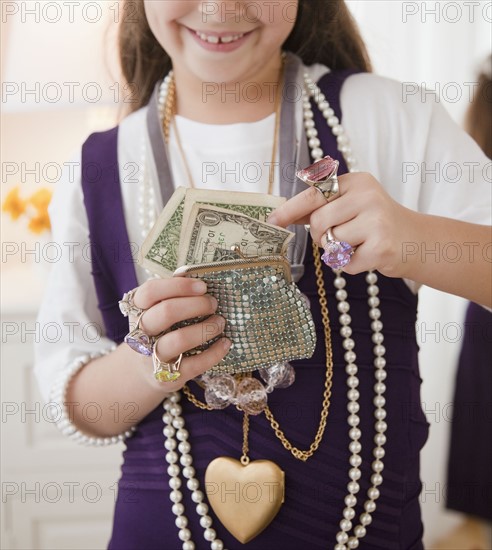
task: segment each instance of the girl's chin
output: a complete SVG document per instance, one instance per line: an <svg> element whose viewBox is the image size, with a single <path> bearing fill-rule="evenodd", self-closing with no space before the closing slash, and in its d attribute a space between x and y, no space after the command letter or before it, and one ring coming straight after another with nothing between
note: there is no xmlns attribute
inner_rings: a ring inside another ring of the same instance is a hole
<svg viewBox="0 0 492 550"><path fill-rule="evenodd" d="M194 61L185 68L182 66L176 73L186 74L191 78L201 80L204 84L204 89L207 82L211 88L215 83L222 84L231 83L231 94L235 93L232 85L245 80L255 82L255 76L258 72L258 68L251 66L241 66L237 63L226 63L222 62L218 63L205 63L205 61L198 63L196 59L192 59Z"/></svg>
<svg viewBox="0 0 492 550"><path fill-rule="evenodd" d="M238 82L249 82L253 88L255 83L266 82L274 82L278 76L278 64L268 64L265 61L265 55L259 55L255 56L253 51L251 55L243 56L229 62L223 58L220 60L211 60L206 56L199 58L194 55L187 56L188 63L178 64L178 69L175 73L187 74L189 78L200 80L211 85L214 83L226 84L231 83L230 95L234 93L234 84ZM268 59L273 59L272 55Z"/></svg>

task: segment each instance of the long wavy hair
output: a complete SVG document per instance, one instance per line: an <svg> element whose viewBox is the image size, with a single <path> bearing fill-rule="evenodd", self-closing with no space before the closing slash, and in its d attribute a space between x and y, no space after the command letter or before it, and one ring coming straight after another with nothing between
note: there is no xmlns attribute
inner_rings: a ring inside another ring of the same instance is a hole
<svg viewBox="0 0 492 550"><path fill-rule="evenodd" d="M356 23L343 0L299 0L298 15L293 29L283 46L284 50L297 54L305 64L321 63L333 69L357 69L367 72L371 71L370 59ZM133 102L129 104L129 112L133 112L148 103L155 85L172 67L171 59L155 38L148 24L145 13L143 0L124 0L122 13L125 14L120 23L118 38L119 55L123 76L136 92Z"/></svg>

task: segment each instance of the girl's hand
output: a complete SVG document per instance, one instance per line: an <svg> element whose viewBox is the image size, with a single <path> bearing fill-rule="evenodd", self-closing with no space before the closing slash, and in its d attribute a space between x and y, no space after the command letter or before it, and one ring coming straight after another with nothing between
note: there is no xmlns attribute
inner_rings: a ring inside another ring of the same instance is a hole
<svg viewBox="0 0 492 550"><path fill-rule="evenodd" d="M155 345L158 358L164 362L174 362L179 355L221 334L224 330L225 318L214 314L217 308L216 298L206 294L207 290L206 284L201 281L180 277L172 279L151 279L140 286L134 294L134 306L145 310L140 321L140 327L148 336L155 336L167 330L177 322L201 316L213 315L205 321L169 332L160 337ZM178 390L188 381L200 375L218 363L228 353L231 343L227 338L221 338L205 351L194 357L183 358L180 367L181 376L175 382L158 382L154 377L152 371L152 358L134 353L145 365L142 373L151 380L153 385L163 389L165 393ZM135 328L136 318L130 317L130 327Z"/></svg>
<svg viewBox="0 0 492 550"><path fill-rule="evenodd" d="M391 277L403 277L405 265L402 260L403 245L411 239L417 214L395 202L372 175L367 173L352 173L339 176L340 195L328 204L319 191L311 187L292 198L273 212L268 219L269 223L285 227L291 224L309 224L312 238L320 247L326 244L326 233L330 226L336 240L348 242L353 248L357 247L350 261L343 269L346 273L355 274L372 269Z"/></svg>

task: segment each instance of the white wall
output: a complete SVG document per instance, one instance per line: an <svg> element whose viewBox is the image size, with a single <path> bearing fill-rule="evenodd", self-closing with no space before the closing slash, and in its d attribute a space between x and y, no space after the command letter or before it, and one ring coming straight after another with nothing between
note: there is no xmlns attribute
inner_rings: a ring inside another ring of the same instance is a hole
<svg viewBox="0 0 492 550"><path fill-rule="evenodd" d="M394 0L355 0L348 3L360 27L373 61L376 72L409 84L406 90L411 90L414 83L436 91L444 105L457 122L461 123L472 93L477 68L490 52L491 42L492 2L405 2ZM464 300L424 287L419 296L419 323L421 375L423 379L422 402L430 423L430 437L422 453L422 477L424 488L421 497L425 527L425 541L427 546L447 529L459 521L460 515L444 510L445 479L452 397L457 358L461 345L460 336L466 304Z"/></svg>

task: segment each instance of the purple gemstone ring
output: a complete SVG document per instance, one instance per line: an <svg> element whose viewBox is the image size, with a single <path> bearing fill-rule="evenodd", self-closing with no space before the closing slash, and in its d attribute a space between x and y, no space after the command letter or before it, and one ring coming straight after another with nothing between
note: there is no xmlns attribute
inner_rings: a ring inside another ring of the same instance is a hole
<svg viewBox="0 0 492 550"><path fill-rule="evenodd" d="M144 312L143 310L138 316L136 325L134 329L132 330L125 336L124 341L132 349L138 353L148 356L152 355L154 344L154 338L146 334L140 327L141 320Z"/></svg>
<svg viewBox="0 0 492 550"><path fill-rule="evenodd" d="M344 241L335 240L331 227L327 231L326 236L327 242L324 247L324 252L321 257L321 258L326 265L333 269L340 269L346 266L350 262L355 250L350 244Z"/></svg>
<svg viewBox="0 0 492 550"><path fill-rule="evenodd" d="M326 156L318 161L306 168L296 173L297 177L309 185L317 189L323 196L327 202L336 199L340 192L337 174L339 162L328 156Z"/></svg>

